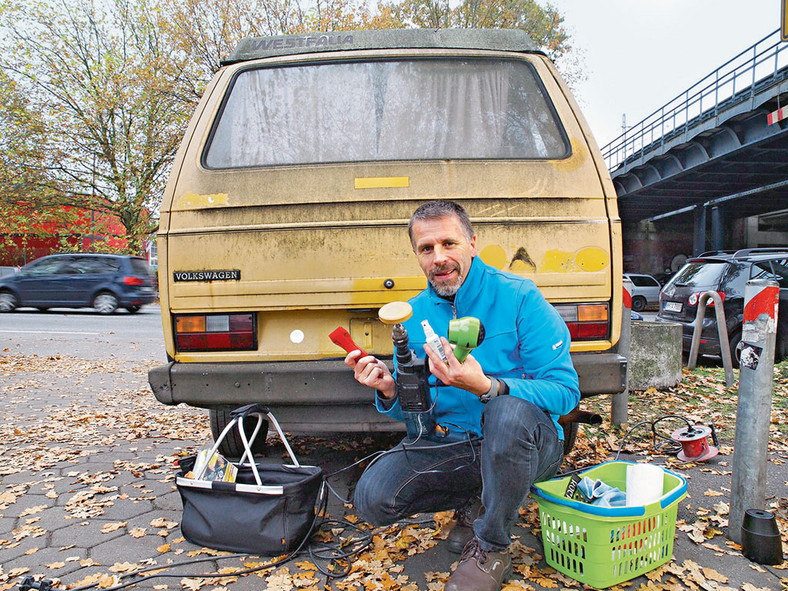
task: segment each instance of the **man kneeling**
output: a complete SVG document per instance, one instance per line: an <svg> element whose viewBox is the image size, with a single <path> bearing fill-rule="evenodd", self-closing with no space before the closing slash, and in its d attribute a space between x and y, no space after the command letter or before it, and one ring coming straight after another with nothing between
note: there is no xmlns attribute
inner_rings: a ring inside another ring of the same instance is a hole
<svg viewBox="0 0 788 591"><path fill-rule="evenodd" d="M511 572L510 535L521 505L533 483L553 476L562 462L563 433L556 419L574 409L580 398L577 375L570 360L570 336L565 323L530 280L491 268L477 257L476 237L466 211L455 202L431 201L418 208L409 222L411 245L430 285L410 301L414 315L404 324L418 355L429 357L433 415L440 428L414 442L404 441L369 465L356 486L354 503L361 516L374 525L386 525L416 513L455 509L457 524L448 536L449 549L462 552L460 562L444 589L448 591L498 591ZM395 419L405 418L398 400L396 376L378 359L353 350L345 359L357 381L376 390L377 410ZM451 352L451 344L441 336L448 362L443 359L421 339L421 321L426 319L437 334L448 334L449 321L466 316L478 318L486 330L483 342L461 363Z"/></svg>

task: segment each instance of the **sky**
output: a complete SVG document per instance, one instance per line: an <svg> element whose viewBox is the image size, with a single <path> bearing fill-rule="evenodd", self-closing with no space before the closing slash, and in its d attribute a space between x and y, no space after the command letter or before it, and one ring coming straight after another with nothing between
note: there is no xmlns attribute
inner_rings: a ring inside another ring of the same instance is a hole
<svg viewBox="0 0 788 591"><path fill-rule="evenodd" d="M622 115L626 115L626 125L632 126L734 57L780 27L782 0L546 0L564 16L564 24L581 56L588 79L575 85L574 91L598 144L602 147L622 133Z"/></svg>

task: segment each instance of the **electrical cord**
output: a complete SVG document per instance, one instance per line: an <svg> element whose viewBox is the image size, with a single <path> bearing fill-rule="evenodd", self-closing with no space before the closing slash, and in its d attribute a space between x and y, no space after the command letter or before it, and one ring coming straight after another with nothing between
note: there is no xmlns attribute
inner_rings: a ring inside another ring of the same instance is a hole
<svg viewBox="0 0 788 591"><path fill-rule="evenodd" d="M400 448L394 448L388 452L402 452L405 460L408 466L414 474L420 475L435 474L444 474L461 470L473 464L477 458L476 448L474 443L483 441L482 437L473 437L474 434L468 430L462 429L467 437L463 440L447 443L427 446L427 445L416 446L417 440L410 444L402 443ZM410 452L439 449L453 447L467 444L471 451L471 461L460 464L451 470L440 469L420 470L415 468L412 464L407 454Z"/></svg>
<svg viewBox="0 0 788 591"><path fill-rule="evenodd" d="M470 431L463 429L467 439L438 445L418 445L424 433L420 431L419 436L411 443L402 442L400 447L375 452L325 476L318 497L314 518L307 533L296 549L273 562L229 573L205 573L198 576L205 579L247 575L275 568L292 561L305 549L319 572L329 579L341 578L350 573L352 559L360 554L370 546L376 530L363 528L346 520L323 519L319 524L320 516L327 514L328 491L344 504L353 502L340 496L327 480L371 459L370 466L385 455L392 453L403 453L406 461L415 474L427 474L445 471L431 470L421 471L414 468L407 456L408 451L430 450L468 444L473 452L471 462L456 467L453 471L464 468L476 461L477 454L474 443L484 438L474 438ZM104 589L103 591L118 591L155 578L179 578L195 576L180 572L160 572L189 565L249 556L249 553L234 553L225 555L198 558L169 565L157 565L121 575L119 581L130 580ZM615 460L619 458L628 439L635 430L647 425L651 427L654 450L659 452L665 441L671 441L671 452L680 451L681 445L658 432L657 424L670 419L683 420L690 429L693 425L685 417L678 415L664 415L652 421L642 421L630 427L620 441ZM32 576L26 576L19 585L19 591L61 591L48 580L35 581ZM351 539L332 544L319 541L321 532L328 532L333 536L341 537L336 530L351 531ZM99 586L99 581L71 589L68 591L85 591ZM580 472L588 468L579 468L555 476L562 477ZM425 524L430 521L416 521L402 520L403 525ZM330 567L323 567L319 561L327 561ZM313 536L319 539L309 541Z"/></svg>
<svg viewBox="0 0 788 591"><path fill-rule="evenodd" d="M376 532L392 526L385 526L376 529L363 527L345 520L324 519L315 527L320 515L324 515L328 497L324 495L308 533L297 548L287 555L275 561L258 566L227 573L202 573L198 575L180 572L158 573L146 576L140 576L149 572L165 570L199 563L245 557L249 553L239 553L199 558L168 565L157 565L121 575L119 580L132 579L127 582L105 588L102 591L117 591L155 578L181 578L185 577L218 578L241 576L272 569L292 561L305 550L318 571L329 580L345 577L350 573L353 559L368 549ZM18 587L20 591L61 591L48 580L36 581L31 576L27 576ZM342 539L343 533L337 533L336 529L351 530L351 539L339 540L333 544L318 541L322 531ZM418 525L425 525L433 521L432 519L416 520L407 519L397 523L403 526ZM70 589L69 591L83 591L97 587L100 582L90 584ZM328 561L329 567L322 566L319 561Z"/></svg>
<svg viewBox="0 0 788 591"><path fill-rule="evenodd" d="M166 573L158 572L154 574L137 578L146 573L156 571L160 571L192 564L249 556L249 553L235 553L226 555L198 558L169 565L160 565L134 571L120 576L119 580L135 577L128 582L104 588L103 591L115 591L135 585L145 581L160 578L191 577L195 575L183 573ZM327 496L325 492L325 487L321 487L316 505L315 515L308 531L296 549L274 562L230 573L206 573L197 575L201 578L218 578L251 574L276 567L291 561L299 555L314 532L320 515L325 513L325 507L327 507ZM35 581L32 576L27 576L19 586L19 591L58 591L49 580ZM101 583L97 582L70 589L68 591L83 591L97 587Z"/></svg>
<svg viewBox="0 0 788 591"><path fill-rule="evenodd" d="M190 565L244 557L251 553L234 553L218 556L202 557L167 565L156 565L119 575L119 584L104 588L103 591L118 591L155 578L180 578L197 576L206 579L248 575L272 569L290 562L305 551L310 556L318 571L329 579L341 578L349 574L353 558L365 551L371 544L376 530L372 528L367 529L346 520L320 519L327 514L328 491L343 503L351 503L352 500L342 498L329 483L328 479L344 472L372 458L373 462L385 454L404 451L397 448L372 453L334 472L324 475L315 510L315 515L308 531L298 546L285 556L261 565L228 573L202 573L198 575L181 572L160 572ZM63 591L48 580L36 581L32 576L26 576L18 586L18 591ZM342 538L342 533L336 533L338 529L351 531L351 540L340 540L335 544L320 542L321 532L328 532L333 536ZM69 591L85 591L98 587L101 581L69 589ZM414 449L430 449L465 444L464 440L438 446L419 446ZM404 525L428 523L403 520ZM328 561L331 570L321 565L319 561Z"/></svg>
<svg viewBox="0 0 788 591"><path fill-rule="evenodd" d="M451 471L460 470L474 463L477 458L475 443L484 439L461 427L452 425L465 433L466 439L434 445L417 445L424 434L423 424L421 429L417 438L408 444L404 440L399 447L374 452L342 468L324 476L316 505L315 516L306 535L296 549L274 562L230 573L205 573L196 576L208 579L247 575L275 568L294 560L305 548L320 573L331 579L343 577L350 573L352 559L370 547L375 530L367 530L346 520L323 519L318 525L319 516L327 514L328 497L326 490L332 494L342 503L351 504L352 499L343 499L327 480L371 459L370 466L385 455L392 453L402 453L411 470L417 474L442 473L446 470L416 470L407 457L408 452L439 449L468 444L471 450L471 461L456 467ZM225 555L197 558L173 564L153 566L120 575L118 581L131 580L102 589L105 591L117 591L156 578L179 578L195 576L180 572L160 572L189 565L249 556L249 553L233 553ZM325 529L332 530L351 530L358 538L334 545L309 540ZM26 576L18 586L19 591L62 591L52 585L52 580L37 581L31 576ZM71 589L68 591L84 591L98 587L99 581ZM332 567L331 571L320 565L319 560L327 561ZM438 395L436 385L435 401L427 412L432 412ZM406 525L426 523L403 520Z"/></svg>
<svg viewBox="0 0 788 591"><path fill-rule="evenodd" d="M681 450L681 444L672 440L671 438L657 432L657 425L661 422L670 419L678 419L684 421L690 429L692 425L688 419L681 415L664 415L652 421L642 421L637 423L628 429L621 441L614 460L617 460L622 452L625 443L630 434L636 429L642 426L650 425L652 433L652 439L655 452L659 452L663 451L657 439L671 442L669 445L671 453L676 453Z"/></svg>
<svg viewBox="0 0 788 591"><path fill-rule="evenodd" d="M685 417L679 415L671 414L669 415L664 415L652 421L644 420L635 424L626 431L619 444L614 460L618 460L623 450L625 444L632 432L639 428L647 425L651 427L653 447L656 453L660 453L664 451L671 453L677 453L682 450L681 444L662 434L657 431L657 425L663 421L670 419L677 419L685 422L689 429L693 427L692 423ZM585 471L592 467L589 466L579 468L559 473L554 476L554 478L560 478ZM668 449L663 449L662 444L657 440L669 441ZM713 425L711 425L712 433L716 444L716 433Z"/></svg>
<svg viewBox="0 0 788 591"><path fill-rule="evenodd" d="M370 466L383 456L395 453L403 453L408 464L413 472L420 475L434 473L447 473L450 471L442 470L437 470L421 471L417 470L412 466L407 458L407 452L431 450L457 446L466 444L470 446L472 453L470 462L461 465L451 470L451 472L462 469L472 464L476 461L477 457L476 449L473 443L483 441L483 437L474 437L474 433L464 430L467 436L467 439L443 444L415 446L412 444L406 446L403 441L402 447L395 447L388 450L383 450L375 452L364 457L347 466L333 472L325 475L325 484L330 492L343 504L352 504L353 500L342 497L327 480L371 459Z"/></svg>
<svg viewBox="0 0 788 591"><path fill-rule="evenodd" d="M308 553L318 571L329 579L347 576L350 572L352 560L370 547L374 535L373 530L369 530L345 520L324 520L317 530L316 535L319 541L321 531L325 531L333 536L342 537L342 534L335 533L335 529L352 530L351 538L338 543L331 544L314 541L308 546ZM326 561L333 566L331 572L321 566L320 560Z"/></svg>
<svg viewBox="0 0 788 591"><path fill-rule="evenodd" d="M416 474L421 475L435 473L447 473L447 470L435 470L421 471L412 466L407 456L408 451L420 451L440 449L468 444L472 452L470 461L454 468L452 472L460 470L474 463L477 459L477 454L474 443L483 441L483 437L477 436L472 432L456 425L448 425L464 433L467 438L457 441L433 445L418 445L424 434L423 429L419 431L419 435L411 442L402 441L400 445L388 450L380 450L366 456L347 466L326 475L326 479L330 478L348 470L366 461L371 460L368 468L385 455L396 453L403 453L410 469ZM344 503L351 504L352 500L342 498L328 483L329 489L335 497ZM436 395L432 405L425 413L432 412L437 401L437 386L433 386L436 390Z"/></svg>
<svg viewBox="0 0 788 591"><path fill-rule="evenodd" d="M386 451L384 453L402 452L406 463L414 474L421 475L454 472L461 470L471 465L476 461L477 457L476 449L474 445L474 441L482 441L482 437L473 438L474 434L466 429L455 425L449 425L465 433L466 439L459 441L441 444L426 446L425 445L419 446L417 445L423 436L427 436L424 431L424 425L420 420L419 424L420 428L418 437L414 441L406 443L404 440L400 447L396 447ZM442 470L419 470L414 467L407 456L408 451L420 451L446 448L464 444L467 442L471 450L471 460L456 467L450 471ZM436 405L439 394L439 386L436 384L431 387L435 389L435 395L431 407L423 414L432 413Z"/></svg>

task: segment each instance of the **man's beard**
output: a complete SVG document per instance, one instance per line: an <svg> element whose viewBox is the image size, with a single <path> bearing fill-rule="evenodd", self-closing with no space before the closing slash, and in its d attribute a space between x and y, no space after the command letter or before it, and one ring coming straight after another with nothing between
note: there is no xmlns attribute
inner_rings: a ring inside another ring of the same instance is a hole
<svg viewBox="0 0 788 591"><path fill-rule="evenodd" d="M462 283L462 275L459 266L455 265L447 266L435 268L431 270L428 279L435 292L442 297L450 297L455 296ZM453 269L457 271L456 279L450 283L438 283L435 278L435 274Z"/></svg>

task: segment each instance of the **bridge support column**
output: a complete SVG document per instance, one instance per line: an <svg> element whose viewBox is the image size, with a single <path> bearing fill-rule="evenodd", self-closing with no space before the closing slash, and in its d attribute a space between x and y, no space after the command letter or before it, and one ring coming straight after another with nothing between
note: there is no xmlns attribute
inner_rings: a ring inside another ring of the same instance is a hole
<svg viewBox="0 0 788 591"><path fill-rule="evenodd" d="M706 213L706 209L704 205L696 205L694 213L694 229L693 252L695 256L699 255L706 250L706 221L707 217Z"/></svg>
<svg viewBox="0 0 788 591"><path fill-rule="evenodd" d="M725 217L721 206L715 206L711 208L711 227L712 249L716 250L720 250L724 249L724 227Z"/></svg>

